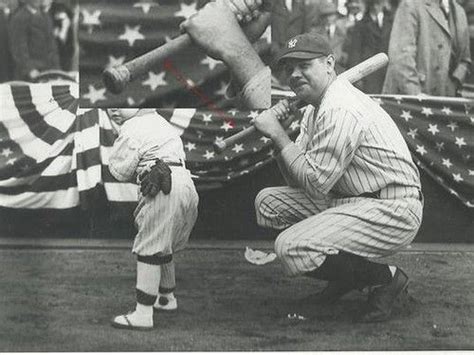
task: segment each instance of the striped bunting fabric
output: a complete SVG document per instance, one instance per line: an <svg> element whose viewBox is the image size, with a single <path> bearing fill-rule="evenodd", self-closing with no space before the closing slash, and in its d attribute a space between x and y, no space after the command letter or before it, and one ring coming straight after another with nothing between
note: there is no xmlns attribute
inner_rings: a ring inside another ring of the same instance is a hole
<svg viewBox="0 0 474 355"><path fill-rule="evenodd" d="M131 183L120 183L113 178L108 169L109 152L116 137L107 114L101 109L77 109L77 86L53 86L41 84L21 87L0 85L0 207L35 209L62 209L80 206L85 209L93 208L97 199L106 197L108 202L135 202L137 198L137 186ZM182 137L187 157L187 166L191 171L198 189L202 190L221 187L226 183L263 167L273 160L273 151L270 140L257 135L230 147L220 155L214 152L213 143L233 134L250 125L250 121L260 111L207 111L192 109L161 109L156 111L167 119ZM296 134L298 126L297 118L290 130Z"/></svg>
<svg viewBox="0 0 474 355"><path fill-rule="evenodd" d="M77 93L77 86L54 86L38 84L30 86L16 86L0 85L0 206L16 208L71 208L79 204L73 156L74 146L74 131L76 127Z"/></svg>
<svg viewBox="0 0 474 355"><path fill-rule="evenodd" d="M77 110L77 86L53 86L40 84L28 86L14 86L0 85L0 207L36 209L46 208L63 209L79 206L86 209L94 207L98 198L113 203L131 203L136 201L138 188L134 184L116 182L108 170L109 152L115 138L109 118L102 109ZM469 207L473 207L474 185L474 145L473 136L474 116L472 109L474 102L462 99L379 96L374 98L392 117L400 129L418 166L429 174L444 188ZM257 116L260 111L207 111L192 109L160 109L156 111L167 119L182 137L187 159L186 164L193 174L195 183L200 190L218 188L245 175L250 174L272 162L274 154L270 140L257 134L233 145L220 154L213 152L213 143L233 134L250 125L251 119ZM297 114L289 130L293 137L298 133L301 114Z"/></svg>
<svg viewBox="0 0 474 355"><path fill-rule="evenodd" d="M100 198L101 187L105 188L108 201L124 202L132 202L136 200L136 186L132 184L117 183L111 176L106 165L108 152L115 138L108 118L104 112L96 110L78 113L77 86L55 86L38 84L29 86L16 86L0 85L0 207L26 209L65 209L80 206L86 209L92 206L96 198Z"/></svg>

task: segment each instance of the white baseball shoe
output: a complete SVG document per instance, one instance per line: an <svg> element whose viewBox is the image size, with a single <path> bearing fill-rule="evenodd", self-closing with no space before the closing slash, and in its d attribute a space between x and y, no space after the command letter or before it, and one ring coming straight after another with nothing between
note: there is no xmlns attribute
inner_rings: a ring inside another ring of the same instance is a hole
<svg viewBox="0 0 474 355"><path fill-rule="evenodd" d="M177 300L175 296L173 295L159 295L154 305L154 309L158 311L176 311L177 309Z"/></svg>
<svg viewBox="0 0 474 355"><path fill-rule="evenodd" d="M139 315L137 311L133 311L127 314L116 316L112 321L112 326L116 328L134 330L153 330L153 320L151 317L147 317L142 315Z"/></svg>

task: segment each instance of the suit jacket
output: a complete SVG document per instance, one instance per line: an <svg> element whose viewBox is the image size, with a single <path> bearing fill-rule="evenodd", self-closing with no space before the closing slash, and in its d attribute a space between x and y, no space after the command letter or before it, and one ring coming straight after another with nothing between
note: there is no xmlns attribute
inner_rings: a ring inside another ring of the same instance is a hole
<svg viewBox="0 0 474 355"><path fill-rule="evenodd" d="M452 1L451 12L456 28L450 28L449 23L439 5L439 0L402 0L396 13L390 38L389 53L390 62L383 88L383 93L416 95L422 93L431 95L452 96L456 95L457 82L463 82L468 73L471 64L468 26L465 12L456 1ZM453 41L457 43L454 54L451 48Z"/></svg>
<svg viewBox="0 0 474 355"><path fill-rule="evenodd" d="M10 20L10 47L15 67L15 78L21 80L28 80L30 71L34 69L41 71L53 69L59 69L59 58L52 27L52 22L48 15L43 13L39 10L33 11L25 5L14 14Z"/></svg>
<svg viewBox="0 0 474 355"><path fill-rule="evenodd" d="M286 43L291 37L308 32L312 26L319 17L318 12L319 14L317 3L315 0L297 0L293 2L293 6L291 12L286 8L284 0L272 0L275 1L272 10L272 20L271 24L272 36L272 43L276 55L282 48L286 46Z"/></svg>
<svg viewBox="0 0 474 355"><path fill-rule="evenodd" d="M346 46L348 54L348 68L352 67L360 63L366 59L378 53L388 53L388 48L393 21L393 17L389 12L384 13L383 24L381 28L373 20L369 14L366 14L361 21L357 22L348 34L346 41ZM381 94L386 72L386 67L364 78L359 85L360 89L369 94Z"/></svg>

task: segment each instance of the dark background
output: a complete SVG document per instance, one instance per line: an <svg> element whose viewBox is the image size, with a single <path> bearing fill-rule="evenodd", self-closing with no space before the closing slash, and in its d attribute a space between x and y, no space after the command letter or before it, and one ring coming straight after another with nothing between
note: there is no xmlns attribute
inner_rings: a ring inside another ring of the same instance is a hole
<svg viewBox="0 0 474 355"><path fill-rule="evenodd" d="M99 190L98 197L91 210L82 210L78 208L67 210L22 210L0 209L0 237L55 238L110 238L133 239L135 233L132 218L133 204L113 205L107 202ZM275 163L251 176L246 176L220 189L199 191L200 199L198 220L190 238L223 240L234 239L270 239L276 237L277 232L261 228L256 225L254 209L254 198L263 187L283 185L283 180ZM428 176L421 172L425 204L423 224L414 242L474 242L474 212L461 204L455 197L445 191Z"/></svg>

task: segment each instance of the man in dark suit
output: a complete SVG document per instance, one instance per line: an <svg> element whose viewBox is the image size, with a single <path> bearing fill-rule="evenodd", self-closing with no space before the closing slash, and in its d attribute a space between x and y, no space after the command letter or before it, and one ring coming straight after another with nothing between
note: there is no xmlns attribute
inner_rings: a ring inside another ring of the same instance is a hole
<svg viewBox="0 0 474 355"><path fill-rule="evenodd" d="M366 12L361 21L357 22L348 36L346 42L348 50L348 66L351 67L376 54L381 52L388 53L388 48L393 21L391 13L384 10L384 0L367 0L367 7ZM359 88L364 92L368 94L381 94L386 72L384 68L364 78L359 84Z"/></svg>
<svg viewBox="0 0 474 355"><path fill-rule="evenodd" d="M6 5L0 4L0 48L2 49L0 52L0 83L8 81L12 79L11 70L12 72L12 61L9 46L8 27L7 27L10 10Z"/></svg>
<svg viewBox="0 0 474 355"><path fill-rule="evenodd" d="M47 14L41 11L41 0L27 0L24 5L14 14L10 20L10 46L15 68L15 79L29 81L35 79L42 71L60 68L58 52L53 33L52 22Z"/></svg>
<svg viewBox="0 0 474 355"><path fill-rule="evenodd" d="M344 42L346 37L347 31L344 21L341 21L336 5L329 1L324 1L319 8L321 18L320 19L319 23L312 27L311 32L319 34L323 36L327 39L336 58L336 72L340 73L345 70L347 63L347 54L344 50Z"/></svg>

